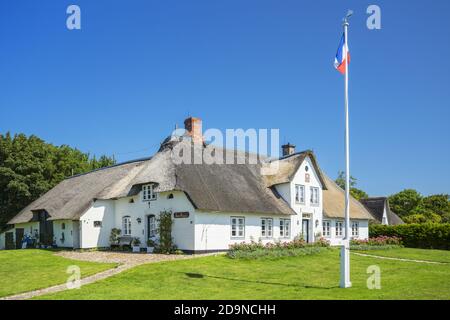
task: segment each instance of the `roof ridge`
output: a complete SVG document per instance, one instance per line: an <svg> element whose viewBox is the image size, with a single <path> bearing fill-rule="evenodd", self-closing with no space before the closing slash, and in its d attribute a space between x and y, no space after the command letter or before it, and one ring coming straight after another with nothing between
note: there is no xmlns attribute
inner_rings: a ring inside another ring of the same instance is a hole
<svg viewBox="0 0 450 320"><path fill-rule="evenodd" d="M63 180L67 180L92 173L99 171L116 167L132 163L139 162L147 161L152 159L153 157L152 155L151 157L147 157L131 160L126 161L112 165L100 168L95 169L90 171L78 174L68 177L67 177Z"/></svg>

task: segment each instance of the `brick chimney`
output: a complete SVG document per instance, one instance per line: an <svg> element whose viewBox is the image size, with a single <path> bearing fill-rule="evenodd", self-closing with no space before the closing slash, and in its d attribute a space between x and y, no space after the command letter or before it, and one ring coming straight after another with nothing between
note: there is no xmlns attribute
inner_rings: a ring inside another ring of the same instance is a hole
<svg viewBox="0 0 450 320"><path fill-rule="evenodd" d="M202 126L202 121L200 118L190 117L184 121L185 129L186 130L188 135L192 137L192 141L197 144L198 143L203 143Z"/></svg>
<svg viewBox="0 0 450 320"><path fill-rule="evenodd" d="M295 145L293 145L289 143L282 145L282 155L283 157L291 155L295 153Z"/></svg>

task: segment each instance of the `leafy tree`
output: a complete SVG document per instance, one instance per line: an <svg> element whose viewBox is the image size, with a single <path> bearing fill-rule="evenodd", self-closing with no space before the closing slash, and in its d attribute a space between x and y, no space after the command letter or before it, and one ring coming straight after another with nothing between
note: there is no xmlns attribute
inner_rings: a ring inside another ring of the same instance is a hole
<svg viewBox="0 0 450 320"><path fill-rule="evenodd" d="M338 176L335 181L338 186L345 190L345 172L343 171L339 171L338 174ZM354 187L357 183L357 179L350 175L350 183L349 181L350 187Z"/></svg>
<svg viewBox="0 0 450 320"><path fill-rule="evenodd" d="M412 210L417 208L422 201L422 197L416 190L412 189L406 189L402 191L389 197L389 203L392 210L402 218L412 214Z"/></svg>
<svg viewBox="0 0 450 320"><path fill-rule="evenodd" d="M9 132L0 135L0 231L4 228L9 220L27 205L67 177L72 175L86 172L116 163L113 157L102 156L97 160L87 154L66 145L56 146L45 142L36 136L32 135L17 134L13 136Z"/></svg>
<svg viewBox="0 0 450 320"><path fill-rule="evenodd" d="M367 193L362 190L361 190L357 188L351 188L350 191L351 196L355 198L357 200L364 199L369 197Z"/></svg>
<svg viewBox="0 0 450 320"><path fill-rule="evenodd" d="M450 222L450 203L448 194L438 194L434 195L431 195L423 198L420 207L431 211L440 216L443 222Z"/></svg>
<svg viewBox="0 0 450 320"><path fill-rule="evenodd" d="M410 215L407 216L403 218L404 222L409 223L428 223L430 222L435 223L439 223L442 221L442 217L431 210L418 206L418 207L412 210Z"/></svg>
<svg viewBox="0 0 450 320"><path fill-rule="evenodd" d="M362 190L355 187L357 183L357 179L352 176L350 176L350 192L351 196L358 200L365 198L368 198L368 194ZM345 173L342 171L338 171L338 176L335 181L338 186L345 190Z"/></svg>

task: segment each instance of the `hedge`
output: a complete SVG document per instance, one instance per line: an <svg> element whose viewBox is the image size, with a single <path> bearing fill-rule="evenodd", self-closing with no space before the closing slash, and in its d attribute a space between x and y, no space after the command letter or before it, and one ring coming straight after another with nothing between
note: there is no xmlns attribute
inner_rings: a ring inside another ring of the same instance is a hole
<svg viewBox="0 0 450 320"><path fill-rule="evenodd" d="M407 224L390 226L375 224L369 226L369 233L370 237L389 236L393 236L400 237L404 246L407 247L417 248L450 250L450 223L425 223L423 224Z"/></svg>

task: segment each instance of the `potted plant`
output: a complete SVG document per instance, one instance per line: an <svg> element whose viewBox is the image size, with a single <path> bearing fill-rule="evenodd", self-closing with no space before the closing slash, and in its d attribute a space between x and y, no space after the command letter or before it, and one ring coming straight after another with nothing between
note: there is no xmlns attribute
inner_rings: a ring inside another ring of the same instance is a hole
<svg viewBox="0 0 450 320"><path fill-rule="evenodd" d="M147 253L153 253L155 248L156 244L155 240L151 239L150 238L147 242Z"/></svg>
<svg viewBox="0 0 450 320"><path fill-rule="evenodd" d="M136 238L133 238L132 243L132 252L139 253L140 251L140 246L141 242L139 238L138 237L134 237Z"/></svg>

